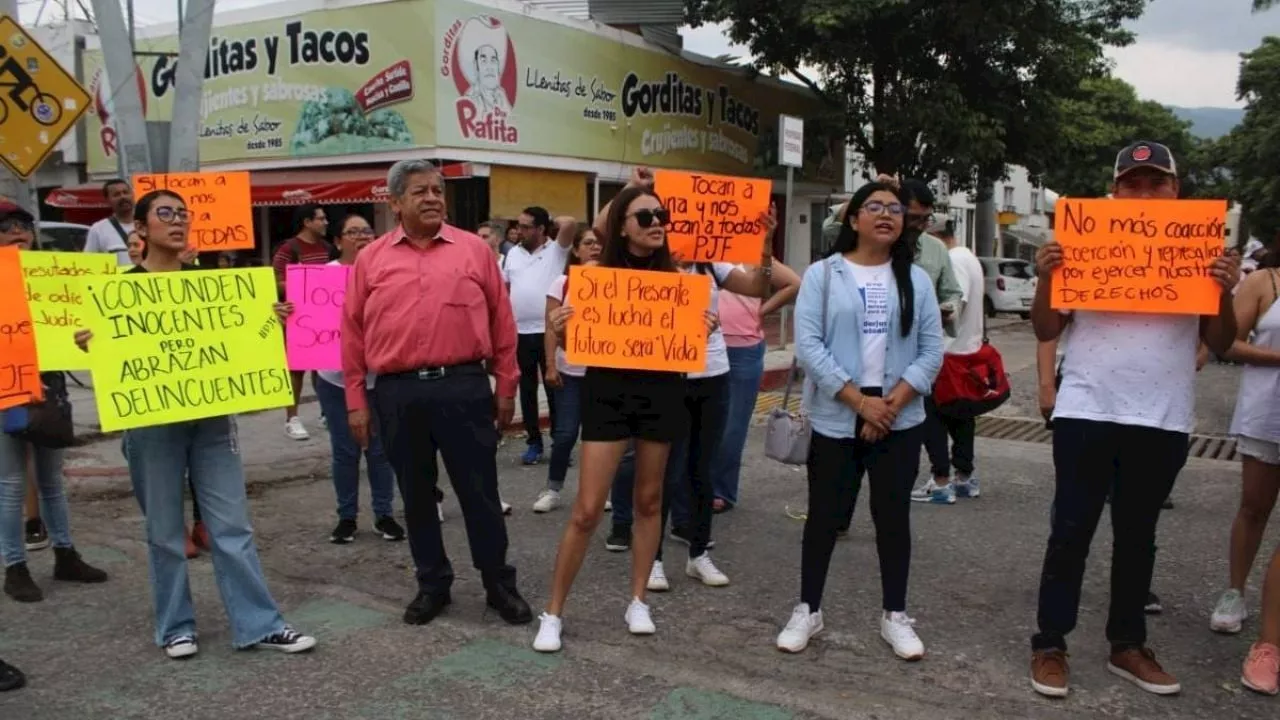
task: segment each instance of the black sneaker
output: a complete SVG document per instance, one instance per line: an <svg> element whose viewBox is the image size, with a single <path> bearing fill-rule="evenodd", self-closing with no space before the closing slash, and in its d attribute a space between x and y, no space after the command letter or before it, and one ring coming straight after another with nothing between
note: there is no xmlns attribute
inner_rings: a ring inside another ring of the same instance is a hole
<svg viewBox="0 0 1280 720"><path fill-rule="evenodd" d="M395 542L404 540L406 536L404 529L390 516L384 516L377 519L375 523L375 529L380 532L384 540Z"/></svg>
<svg viewBox="0 0 1280 720"><path fill-rule="evenodd" d="M1155 593L1149 591L1144 608L1144 613L1153 615L1163 613L1163 606L1159 598Z"/></svg>
<svg viewBox="0 0 1280 720"><path fill-rule="evenodd" d="M606 550L613 552L624 552L629 550L631 545L631 526L614 524L612 527L605 544Z"/></svg>
<svg viewBox="0 0 1280 720"><path fill-rule="evenodd" d="M89 584L105 583L108 579L107 573L86 563L74 548L64 548L54 547L55 558L54 579L61 581Z"/></svg>
<svg viewBox="0 0 1280 720"><path fill-rule="evenodd" d="M357 524L355 520L351 519L341 519L331 533L330 538L330 542L336 544L348 544L353 541L357 530Z"/></svg>
<svg viewBox="0 0 1280 720"><path fill-rule="evenodd" d="M0 660L0 692L12 691L21 688L25 685L25 677L21 671L14 667Z"/></svg>
<svg viewBox="0 0 1280 720"><path fill-rule="evenodd" d="M255 644L254 647L260 649L269 649L290 654L303 652L312 649L316 644L315 638L303 635L287 625L282 631L272 635Z"/></svg>
<svg viewBox="0 0 1280 720"><path fill-rule="evenodd" d="M14 600L18 602L30 603L42 601L44 597L40 588L35 583L25 562L9 566L5 570L5 579L3 589L4 593L8 595Z"/></svg>
<svg viewBox="0 0 1280 720"><path fill-rule="evenodd" d="M691 531L686 528L678 527L673 526L669 533L670 538L686 545L691 545ZM709 538L705 548L709 550L715 548L715 541Z"/></svg>
<svg viewBox="0 0 1280 720"><path fill-rule="evenodd" d="M26 521L25 526L25 549L30 552L48 548L50 545L50 540L46 529L43 522L40 518L33 518Z"/></svg>

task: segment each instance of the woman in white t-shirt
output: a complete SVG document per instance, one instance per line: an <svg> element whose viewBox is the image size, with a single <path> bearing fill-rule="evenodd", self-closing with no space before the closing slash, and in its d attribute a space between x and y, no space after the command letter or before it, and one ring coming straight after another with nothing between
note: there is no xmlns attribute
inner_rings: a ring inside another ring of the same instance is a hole
<svg viewBox="0 0 1280 720"><path fill-rule="evenodd" d="M547 368L545 378L546 384L553 389L556 411L555 426L552 430L552 448L548 471L547 486L534 503L533 511L537 513L549 512L560 506L560 493L564 486L572 452L577 441L581 424L581 384L586 368L567 363L565 351L559 344L552 323L548 320L545 335L546 355L554 358L554 365ZM546 312L548 317L562 306L567 293L568 271L574 265L594 265L603 247L594 231L585 225L579 225L563 272L546 291Z"/></svg>
<svg viewBox="0 0 1280 720"><path fill-rule="evenodd" d="M355 539L359 509L359 469L361 450L348 428L344 383L341 369L317 371L313 385L324 416L330 419L327 425L331 447L331 471L337 500L339 521L330 535L330 542L337 544L347 544ZM405 532L392 516L396 476L383 450L379 437L375 434L370 437L368 447L364 452L375 519L374 529L386 541L400 541L405 539ZM374 239L376 233L361 215L350 214L340 223L337 243L342 255L328 265L353 265L358 253ZM277 312L284 321L295 309L291 302L276 304ZM372 392L374 376L370 374L366 385Z"/></svg>

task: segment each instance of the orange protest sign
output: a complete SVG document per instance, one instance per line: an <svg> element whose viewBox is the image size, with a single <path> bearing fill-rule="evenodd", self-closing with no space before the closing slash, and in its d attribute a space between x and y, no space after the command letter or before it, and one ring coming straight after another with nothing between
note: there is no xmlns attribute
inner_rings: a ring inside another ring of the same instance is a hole
<svg viewBox="0 0 1280 720"><path fill-rule="evenodd" d="M704 314L710 306L711 278L702 274L630 270L594 266L574 266L569 273L566 301L575 311L566 328L565 350L568 363L591 367L686 372L702 372L706 365L707 331Z"/></svg>
<svg viewBox="0 0 1280 720"><path fill-rule="evenodd" d="M1063 247L1064 261L1053 277L1052 308L1062 310L1085 310L1144 313L1214 315L1218 312L1222 289L1209 273L1209 265L1224 253L1227 204L1224 200L1167 200L1063 199L1056 206L1055 239Z"/></svg>
<svg viewBox="0 0 1280 720"><path fill-rule="evenodd" d="M25 296L25 287L17 246L0 247L0 410L32 403L43 399L43 390L38 371L35 331Z"/></svg>
<svg viewBox="0 0 1280 720"><path fill-rule="evenodd" d="M760 262L766 230L759 217L769 209L772 184L770 180L657 170L655 174L655 191L662 199L671 216L668 232L668 242L673 255L686 262L722 262L755 264Z"/></svg>
<svg viewBox="0 0 1280 720"><path fill-rule="evenodd" d="M182 196L191 214L191 240L200 252L213 252L242 249L252 249L255 245L250 184L250 174L246 172L208 172L135 175L133 181L135 200L150 191L168 189Z"/></svg>

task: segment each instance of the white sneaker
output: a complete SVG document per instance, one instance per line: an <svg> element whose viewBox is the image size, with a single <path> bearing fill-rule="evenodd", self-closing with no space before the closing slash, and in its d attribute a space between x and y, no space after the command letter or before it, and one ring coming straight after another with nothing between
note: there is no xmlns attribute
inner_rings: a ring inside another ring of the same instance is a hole
<svg viewBox="0 0 1280 720"><path fill-rule="evenodd" d="M198 645L194 636L186 635L173 638L162 648L169 659L181 659L193 656L198 653Z"/></svg>
<svg viewBox="0 0 1280 720"><path fill-rule="evenodd" d="M513 508L511 505L500 498L500 505L501 511L504 516L512 514Z"/></svg>
<svg viewBox="0 0 1280 720"><path fill-rule="evenodd" d="M788 623L777 638L776 645L779 650L791 653L798 653L806 649L810 640L824 629L823 617L821 611L810 612L810 606L806 603L801 603L795 607Z"/></svg>
<svg viewBox="0 0 1280 720"><path fill-rule="evenodd" d="M562 647L561 635L562 631L562 622L560 618L543 612L540 617L540 624L538 632L533 643L533 649L538 652L551 653L560 651Z"/></svg>
<svg viewBox="0 0 1280 720"><path fill-rule="evenodd" d="M443 523L445 520L445 515L443 509L443 503L438 501L437 506L439 523Z"/></svg>
<svg viewBox="0 0 1280 720"><path fill-rule="evenodd" d="M604 508L604 512L612 512L613 506L611 500L606 500Z"/></svg>
<svg viewBox="0 0 1280 720"><path fill-rule="evenodd" d="M637 598L632 601L623 617L628 624L629 630L633 635L651 635L656 633L656 627L651 616L649 606Z"/></svg>
<svg viewBox="0 0 1280 720"><path fill-rule="evenodd" d="M308 432L302 423L299 417L295 416L289 418L285 426L286 435L293 440L302 441L308 440L310 436Z"/></svg>
<svg viewBox="0 0 1280 720"><path fill-rule="evenodd" d="M686 574L690 577L698 579L707 586L718 587L730 585L730 579L714 565L709 554L705 552L701 555L689 560L686 566Z"/></svg>
<svg viewBox="0 0 1280 720"><path fill-rule="evenodd" d="M905 660L914 661L922 659L924 655L924 647L921 641L913 629L914 621L903 612L886 612L882 614L881 625L881 638L890 645L897 656Z"/></svg>
<svg viewBox="0 0 1280 720"><path fill-rule="evenodd" d="M670 589L669 582L665 574L664 566L662 561L655 561L652 566L650 575L647 584L647 590L654 592L664 592Z"/></svg>
<svg viewBox="0 0 1280 720"><path fill-rule="evenodd" d="M1227 634L1235 634L1241 631L1243 622L1248 616L1246 605L1242 594L1234 589L1229 589L1222 594L1211 617L1211 629L1215 632Z"/></svg>
<svg viewBox="0 0 1280 720"><path fill-rule="evenodd" d="M541 492L532 509L536 513L546 513L552 511L560 506L560 493L554 490L546 489Z"/></svg>

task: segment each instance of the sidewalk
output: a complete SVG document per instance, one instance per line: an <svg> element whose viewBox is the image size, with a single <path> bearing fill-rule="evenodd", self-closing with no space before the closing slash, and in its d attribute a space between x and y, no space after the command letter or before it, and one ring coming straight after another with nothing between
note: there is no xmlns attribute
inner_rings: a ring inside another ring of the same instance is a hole
<svg viewBox="0 0 1280 720"><path fill-rule="evenodd" d="M298 414L312 437L296 442L284 434L285 412L279 409L237 416L239 431L239 446L249 486L328 476L330 459L327 434L309 380L304 386ZM122 455L119 433L102 433L92 389L80 387L73 382L68 385L77 435L82 444L67 451L64 472L69 493L78 497L116 497L131 493L126 464ZM792 360L792 350L787 348L768 351L765 360L765 371L761 385L763 392L783 386ZM539 387L540 425L546 429L549 423L545 393ZM507 433L523 432L523 423L517 401L516 415ZM76 373L79 379L88 383L88 373Z"/></svg>

